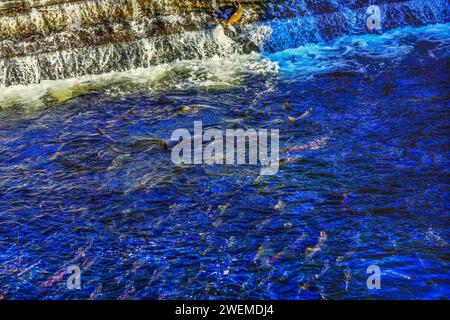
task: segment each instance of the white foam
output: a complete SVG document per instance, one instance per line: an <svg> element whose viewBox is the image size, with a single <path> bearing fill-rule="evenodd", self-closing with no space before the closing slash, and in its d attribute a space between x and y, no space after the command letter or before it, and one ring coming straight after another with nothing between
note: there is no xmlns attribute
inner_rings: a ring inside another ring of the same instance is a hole
<svg viewBox="0 0 450 320"><path fill-rule="evenodd" d="M278 73L278 65L264 58L260 54L255 53L246 55L231 55L227 57L214 56L210 59L200 60L188 60L158 65L147 68L140 68L122 72L111 72L106 74L52 81L45 80L37 84L0 87L0 107L4 108L17 104L32 106L43 106L49 99L58 102L63 102L76 96L94 91L101 91L105 94L120 95L131 94L137 91L153 92L173 89L183 90L199 88L228 88L238 86L249 76L263 76Z"/></svg>

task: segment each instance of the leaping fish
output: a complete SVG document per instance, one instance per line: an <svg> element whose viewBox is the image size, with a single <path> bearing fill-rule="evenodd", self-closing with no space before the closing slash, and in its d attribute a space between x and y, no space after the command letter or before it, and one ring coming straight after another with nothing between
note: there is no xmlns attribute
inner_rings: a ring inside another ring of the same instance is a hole
<svg viewBox="0 0 450 320"><path fill-rule="evenodd" d="M244 11L243 7L239 1L237 1L237 9L227 20L223 21L223 26L225 26L226 27L236 23L237 22L242 18Z"/></svg>
<svg viewBox="0 0 450 320"><path fill-rule="evenodd" d="M312 247L307 247L305 253L307 258L311 258L311 257L322 249L324 243L327 239L327 234L325 231L321 231L320 234L319 240L315 247L311 248Z"/></svg>

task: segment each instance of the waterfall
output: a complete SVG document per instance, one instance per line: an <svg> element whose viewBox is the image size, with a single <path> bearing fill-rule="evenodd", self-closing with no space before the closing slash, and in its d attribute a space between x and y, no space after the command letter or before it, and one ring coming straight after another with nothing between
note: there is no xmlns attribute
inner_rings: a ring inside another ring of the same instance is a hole
<svg viewBox="0 0 450 320"><path fill-rule="evenodd" d="M375 1L361 1L355 0L351 1L337 0L290 0L285 3L273 6L271 11L266 12L266 20L258 24L267 25L273 30L270 37L265 41L264 51L273 52L289 48L294 48L312 42L327 41L346 34L361 34L369 32L366 25L368 4L378 3L381 11L381 18L382 32L398 27L411 25L418 26L433 23L444 23L449 21L450 15L450 6L447 0ZM315 5L305 6L308 2Z"/></svg>
<svg viewBox="0 0 450 320"><path fill-rule="evenodd" d="M147 67L176 60L197 59L258 51L273 52L302 45L309 42L325 41L341 35L367 33L366 20L368 15L366 11L369 4L377 4L381 9L383 31L401 26L448 22L450 15L448 0L375 1L347 0L242 0L245 11L244 17L234 32L221 28L220 23L232 10L232 1L166 0L66 0L22 1L18 0L0 3L0 86L37 83L43 80L56 80Z"/></svg>

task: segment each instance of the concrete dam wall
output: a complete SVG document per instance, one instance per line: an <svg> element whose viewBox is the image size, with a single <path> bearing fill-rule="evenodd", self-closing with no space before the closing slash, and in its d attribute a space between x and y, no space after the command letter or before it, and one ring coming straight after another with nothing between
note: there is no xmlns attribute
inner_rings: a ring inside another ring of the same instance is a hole
<svg viewBox="0 0 450 320"><path fill-rule="evenodd" d="M441 23L449 21L449 6L446 0L387 1L332 0L240 0L244 15L231 27L225 28L220 24L237 10L231 0L15 0L0 2L0 86L23 85L42 81L70 78L115 71L124 71L184 59L201 59L215 55L243 54L251 51L270 52L299 46L306 43L330 40L341 35L367 33L368 5L375 4L381 8L382 31L401 26L410 25L417 26L430 23Z"/></svg>

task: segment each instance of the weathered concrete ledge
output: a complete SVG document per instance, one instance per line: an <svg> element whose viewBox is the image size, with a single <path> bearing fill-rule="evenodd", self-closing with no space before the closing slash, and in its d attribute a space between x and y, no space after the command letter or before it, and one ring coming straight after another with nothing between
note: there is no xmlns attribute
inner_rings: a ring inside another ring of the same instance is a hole
<svg viewBox="0 0 450 320"><path fill-rule="evenodd" d="M232 8L234 0L182 0L113 0L109 1L99 0L11 0L0 3L0 59L9 59L22 56L35 55L102 45L131 42L147 37L154 37L208 28L217 25L221 18L217 12ZM341 9L338 1L324 0L318 1L312 0L296 1L303 5L291 6L288 0L273 1L263 0L240 0L246 10L240 25L244 25L263 20L286 19L300 16L315 15L337 12ZM345 1L347 10L363 8L366 1L361 0ZM395 2L386 0L378 3Z"/></svg>
<svg viewBox="0 0 450 320"><path fill-rule="evenodd" d="M113 71L121 71L181 59L203 58L215 54L228 54L211 32L233 9L234 0L14 0L0 2L0 86L35 83L45 79L52 80ZM254 26L266 25L272 32L265 43L265 48L272 51L297 46L310 41L327 40L340 35L367 32L365 21L368 4L366 0L239 0L244 7L244 15L236 26L239 43L234 53L246 52L257 47L251 38L245 38L246 31ZM383 6L384 30L404 25L417 25L448 21L449 7L447 0L377 0L373 3Z"/></svg>
<svg viewBox="0 0 450 320"><path fill-rule="evenodd" d="M233 1L229 0L222 0L217 2L217 7L213 8L212 1L187 0L183 1L171 0L158 1L148 0L115 0L111 1L89 0L60 0L34 1L30 3L23 1L9 1L0 5L0 59L4 59L86 47L135 41L147 37L153 37L206 28L218 24L217 8L231 8ZM242 0L246 13L241 23L251 23L257 20L261 12L260 0L254 1Z"/></svg>

